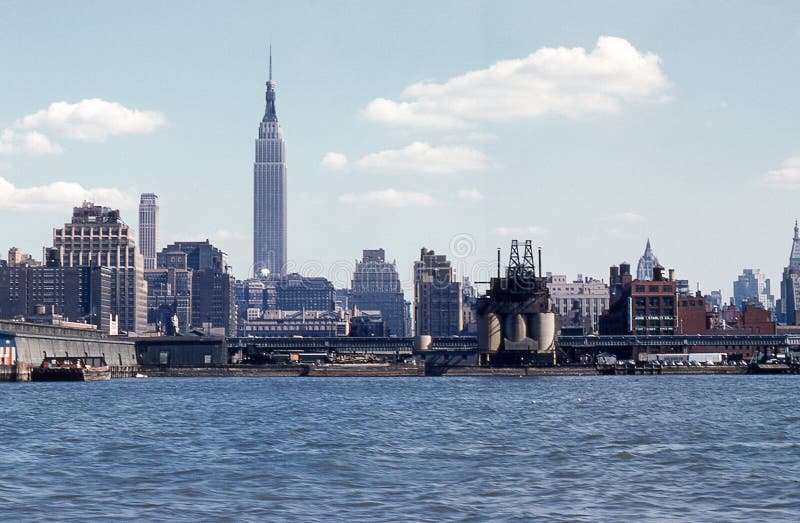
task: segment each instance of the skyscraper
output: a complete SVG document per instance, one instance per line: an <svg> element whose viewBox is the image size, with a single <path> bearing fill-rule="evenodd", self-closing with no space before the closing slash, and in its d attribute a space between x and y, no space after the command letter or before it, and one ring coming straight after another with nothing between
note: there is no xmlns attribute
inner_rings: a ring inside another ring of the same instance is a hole
<svg viewBox="0 0 800 523"><path fill-rule="evenodd" d="M774 309L774 296L771 295L771 281L758 269L743 269L743 272L733 284L734 304L738 307L742 307L746 303L759 303L764 309L769 310Z"/></svg>
<svg viewBox="0 0 800 523"><path fill-rule="evenodd" d="M794 229L794 234L792 246L790 254L789 264L784 270L781 285L781 294L780 305L778 309L779 320L790 325L797 325L800 318L798 314L800 310L800 228L796 221Z"/></svg>
<svg viewBox="0 0 800 523"><path fill-rule="evenodd" d="M423 248L420 255L420 260L414 262L415 306L415 335L448 336L459 334L463 328L461 284L456 278L456 270L447 259L445 255L436 255L433 251Z"/></svg>
<svg viewBox="0 0 800 523"><path fill-rule="evenodd" d="M650 244L650 240L648 238L645 251L643 255L639 260L637 268L637 280L653 280L653 268L659 265L659 261L653 252Z"/></svg>
<svg viewBox="0 0 800 523"><path fill-rule="evenodd" d="M71 222L64 224L63 228L54 229L53 248L51 252L53 262L65 267L99 266L111 268L110 308L112 313L118 314L120 329L129 332L142 332L146 329L147 309L147 285L143 275L143 261L139 250L136 246L135 235L132 229L121 220L119 211L96 205L90 202L84 202L81 207L74 207Z"/></svg>
<svg viewBox="0 0 800 523"><path fill-rule="evenodd" d="M387 326L387 334L402 337L411 335L405 321L406 303L395 262L386 262L384 249L367 249L362 251L362 261L356 261L349 299L349 304L363 311L380 311Z"/></svg>
<svg viewBox="0 0 800 523"><path fill-rule="evenodd" d="M158 217L159 213L158 196L152 193L144 193L140 195L139 214L139 245L144 261L144 269L154 269L156 266L156 255L158 240Z"/></svg>
<svg viewBox="0 0 800 523"><path fill-rule="evenodd" d="M269 79L266 84L266 106L255 145L254 182L254 250L253 273L257 276L268 270L270 275L279 276L285 274L287 244L286 179L285 149L280 125L276 116L275 103L275 83L272 79L272 59L270 51Z"/></svg>

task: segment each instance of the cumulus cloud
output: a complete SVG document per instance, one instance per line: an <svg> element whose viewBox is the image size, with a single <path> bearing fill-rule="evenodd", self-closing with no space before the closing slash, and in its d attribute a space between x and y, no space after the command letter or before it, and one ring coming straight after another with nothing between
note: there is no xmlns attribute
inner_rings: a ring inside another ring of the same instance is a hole
<svg viewBox="0 0 800 523"><path fill-rule="evenodd" d="M456 146L432 146L423 142L414 142L404 148L385 150L367 155L355 162L356 167L364 170L402 173L447 174L482 170L489 167L488 158L480 151L466 147Z"/></svg>
<svg viewBox="0 0 800 523"><path fill-rule="evenodd" d="M435 146L422 142L414 142L400 149L389 149L369 154L353 162L351 166L358 170L363 171L404 174L412 173L429 174L448 174L484 170L491 166L485 154L478 150L462 146ZM349 169L351 165L347 157L343 153L327 152L321 161L321 165L329 170L342 171Z"/></svg>
<svg viewBox="0 0 800 523"><path fill-rule="evenodd" d="M518 120L553 114L576 118L619 111L625 104L664 100L670 83L661 67L661 59L653 53L639 51L624 38L601 36L590 53L583 48L541 48L524 58L498 61L486 69L468 72L441 83L421 82L409 86L402 91L399 101L382 98L373 99L361 113L367 119L381 124L434 128L471 128L482 122Z"/></svg>
<svg viewBox="0 0 800 523"><path fill-rule="evenodd" d="M22 212L47 212L51 211L68 212L73 206L78 205L85 200L94 202L99 205L123 209L135 208L136 197L115 188L85 188L78 183L59 181L44 185L25 188L17 187L6 179L0 176L0 209Z"/></svg>
<svg viewBox="0 0 800 523"><path fill-rule="evenodd" d="M134 133L138 134L151 132L167 122L165 116L158 111L145 111L127 108L119 103L92 97L76 103L55 102L45 109L22 118L15 124L22 129L46 129L54 131L72 139L87 141L102 141L112 135Z"/></svg>
<svg viewBox="0 0 800 523"><path fill-rule="evenodd" d="M341 153L335 152L327 152L324 156L321 162L322 166L328 169L337 171L346 170L348 166L348 161L347 156Z"/></svg>
<svg viewBox="0 0 800 523"><path fill-rule="evenodd" d="M800 188L800 157L792 157L783 162L779 168L767 172L763 180L765 184L776 188L783 189L794 190Z"/></svg>
<svg viewBox="0 0 800 523"><path fill-rule="evenodd" d="M524 227L497 227L492 231L495 236L512 236L535 235L542 235L547 231L543 228L538 226L528 226Z"/></svg>
<svg viewBox="0 0 800 523"><path fill-rule="evenodd" d="M417 192L408 192L398 191L392 188L388 189L363 193L348 193L340 195L338 199L341 203L363 208L371 207L384 208L425 207L431 207L436 205L435 199L428 194Z"/></svg>
<svg viewBox="0 0 800 523"><path fill-rule="evenodd" d="M22 132L18 132L12 129L7 128L0 131L0 154L13 154L46 155L61 154L63 150L60 145L52 143L48 137L36 131Z"/></svg>
<svg viewBox="0 0 800 523"><path fill-rule="evenodd" d="M635 212L631 211L627 211L616 213L613 217L615 221L621 222L630 223L640 222L644 220L643 216Z"/></svg>
<svg viewBox="0 0 800 523"><path fill-rule="evenodd" d="M473 188L471 189L466 189L458 191L457 198L464 201L470 201L475 202L480 201L484 199L483 194L477 189Z"/></svg>

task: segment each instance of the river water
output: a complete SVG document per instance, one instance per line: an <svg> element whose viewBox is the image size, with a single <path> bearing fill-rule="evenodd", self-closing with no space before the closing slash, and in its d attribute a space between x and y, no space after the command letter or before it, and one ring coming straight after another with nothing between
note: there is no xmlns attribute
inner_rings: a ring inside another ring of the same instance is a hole
<svg viewBox="0 0 800 523"><path fill-rule="evenodd" d="M364 378L146 379L88 383L0 383L5 412L0 421L0 516L7 521L135 520L140 521L607 521L800 521L800 376L674 376L536 378Z"/></svg>

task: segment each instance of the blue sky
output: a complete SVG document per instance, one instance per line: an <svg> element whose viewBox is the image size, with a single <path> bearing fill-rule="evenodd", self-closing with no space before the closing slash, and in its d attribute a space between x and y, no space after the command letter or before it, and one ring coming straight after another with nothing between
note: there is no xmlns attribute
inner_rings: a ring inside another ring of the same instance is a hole
<svg viewBox="0 0 800 523"><path fill-rule="evenodd" d="M263 113L268 44L273 43L278 116L286 139L289 183L289 257L301 272L325 275L343 284L362 248L384 247L408 281L412 263L422 246L451 255L462 273L481 280L493 266L498 245L506 254L510 238L531 239L544 250L544 270L571 276L580 273L606 279L609 265L638 259L649 236L661 262L706 291L719 288L730 297L731 283L744 267L761 268L776 285L789 254L800 186L799 83L800 4L792 2L243 2L0 2L0 220L0 248L18 246L37 255L84 196L122 208L124 220L135 226L138 192L155 192L160 196L162 240L209 239L229 253L235 275L245 277L252 257L252 163L258 123Z"/></svg>

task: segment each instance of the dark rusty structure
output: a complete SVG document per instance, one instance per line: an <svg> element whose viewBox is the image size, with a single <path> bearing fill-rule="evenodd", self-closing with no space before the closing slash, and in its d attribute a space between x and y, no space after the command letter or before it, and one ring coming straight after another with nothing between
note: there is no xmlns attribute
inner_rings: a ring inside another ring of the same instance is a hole
<svg viewBox="0 0 800 523"><path fill-rule="evenodd" d="M505 278L501 276L498 256L498 277L490 279L488 292L478 299L478 346L481 364L553 364L555 360L555 316L546 278L541 276L541 249L539 253L539 273L537 277L531 240L525 241L523 254L521 258L517 240L513 240Z"/></svg>

